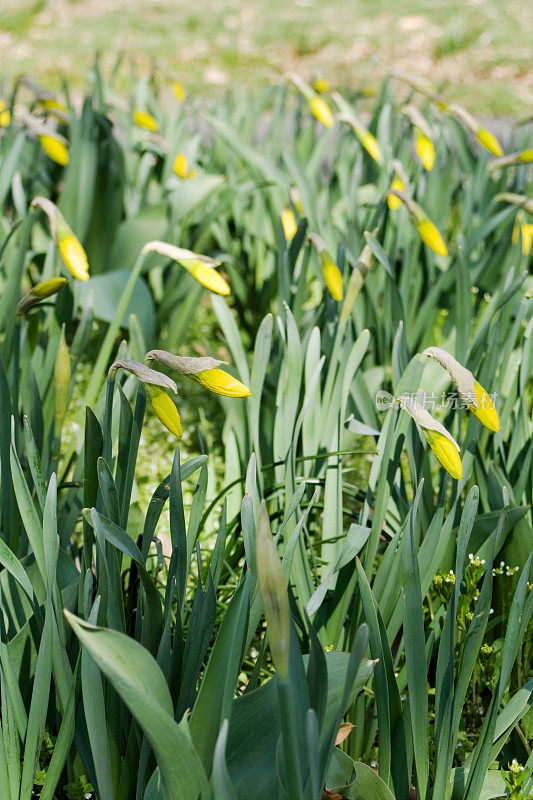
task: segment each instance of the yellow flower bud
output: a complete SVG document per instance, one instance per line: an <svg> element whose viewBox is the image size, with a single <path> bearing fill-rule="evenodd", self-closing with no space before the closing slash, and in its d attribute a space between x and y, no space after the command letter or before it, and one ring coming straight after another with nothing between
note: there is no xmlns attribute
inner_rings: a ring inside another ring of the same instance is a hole
<svg viewBox="0 0 533 800"><path fill-rule="evenodd" d="M433 168L435 157L435 151L433 143L429 137L418 128L415 128L415 147L417 154L425 169L429 171Z"/></svg>
<svg viewBox="0 0 533 800"><path fill-rule="evenodd" d="M9 127L11 120L11 114L9 109L0 98L0 127Z"/></svg>
<svg viewBox="0 0 533 800"><path fill-rule="evenodd" d="M503 151L496 137L488 130L481 127L477 130L476 137L478 141L487 151L500 158L503 154Z"/></svg>
<svg viewBox="0 0 533 800"><path fill-rule="evenodd" d="M471 411L486 428L495 432L499 432L500 424L498 415L492 399L482 386L475 380L474 385L475 396L477 403L477 408L470 406Z"/></svg>
<svg viewBox="0 0 533 800"><path fill-rule="evenodd" d="M329 91L330 85L326 78L318 78L313 82L313 87L317 92L322 93Z"/></svg>
<svg viewBox="0 0 533 800"><path fill-rule="evenodd" d="M365 128L361 127L359 133L356 129L356 134L360 140L363 146L369 154L378 164L382 164L382 157L378 142L372 134Z"/></svg>
<svg viewBox="0 0 533 800"><path fill-rule="evenodd" d="M281 215L281 219L286 240L291 241L294 237L297 231L297 224L293 213L291 209L287 208L283 210Z"/></svg>
<svg viewBox="0 0 533 800"><path fill-rule="evenodd" d="M42 282L33 287L27 295L21 299L16 310L16 315L21 315L44 299L54 295L67 283L66 279L62 277L57 277Z"/></svg>
<svg viewBox="0 0 533 800"><path fill-rule="evenodd" d="M237 379L223 370L218 368L214 368L187 375L205 388L214 393L230 397L243 398L250 396L250 389Z"/></svg>
<svg viewBox="0 0 533 800"><path fill-rule="evenodd" d="M134 110L133 120L136 125L151 132L155 132L158 131L159 127L158 123L152 114L146 111L138 110Z"/></svg>
<svg viewBox="0 0 533 800"><path fill-rule="evenodd" d="M423 432L427 439L431 449L440 463L452 477L458 480L462 479L463 469L461 459L456 445L440 432L422 428Z"/></svg>
<svg viewBox="0 0 533 800"><path fill-rule="evenodd" d="M405 186L404 182L400 176L396 175L391 182L390 189L395 190L405 191ZM394 195L388 195L387 200L388 206L390 210L397 210L401 205L401 199Z"/></svg>
<svg viewBox="0 0 533 800"><path fill-rule="evenodd" d="M527 257L531 251L533 243L533 224L529 223L523 223L521 226L522 250L522 254Z"/></svg>
<svg viewBox="0 0 533 800"><path fill-rule="evenodd" d="M515 220L515 224L514 222L511 238L511 241L513 245L518 243L519 238L520 234L520 224L518 220Z"/></svg>
<svg viewBox="0 0 533 800"><path fill-rule="evenodd" d="M66 166L69 162L69 156L67 148L64 142L59 138L46 134L42 134L38 137L43 150L50 159L62 166Z"/></svg>
<svg viewBox="0 0 533 800"><path fill-rule="evenodd" d="M320 256L324 280L331 295L335 301L340 302L343 298L343 284L342 275L338 267L330 255L326 250L322 250Z"/></svg>
<svg viewBox="0 0 533 800"><path fill-rule="evenodd" d="M416 226L421 238L426 245L435 252L440 255L445 256L449 253L440 233L435 225L428 217L418 222Z"/></svg>
<svg viewBox="0 0 533 800"><path fill-rule="evenodd" d="M533 148L529 149L527 149L518 154L518 160L523 163L532 163L533 161Z"/></svg>
<svg viewBox="0 0 533 800"><path fill-rule="evenodd" d="M228 295L230 292L230 287L224 279L211 265L204 263L199 263L195 265L188 266L184 264L185 267L196 280L211 291L223 295Z"/></svg>
<svg viewBox="0 0 533 800"><path fill-rule="evenodd" d="M179 178L184 179L188 177L188 168L187 158L184 153L178 153L175 158L173 166L173 171L177 174Z"/></svg>
<svg viewBox="0 0 533 800"><path fill-rule="evenodd" d="M184 99L185 95L185 91L183 85L177 81L172 81L172 87L175 98L180 102Z"/></svg>
<svg viewBox="0 0 533 800"><path fill-rule="evenodd" d="M317 96L311 100L310 107L312 114L325 126L330 128L333 124L333 117L330 109L326 102L322 98Z"/></svg>
<svg viewBox="0 0 533 800"><path fill-rule="evenodd" d="M65 236L61 236L58 230L58 248L65 264L74 277L82 281L88 280L89 276L89 267L87 257L84 248L74 234L70 233Z"/></svg>
<svg viewBox="0 0 533 800"><path fill-rule="evenodd" d="M59 434L68 404L69 387L71 375L70 360L69 352L66 344L63 324L54 369L54 393L55 415L55 431L57 436Z"/></svg>
<svg viewBox="0 0 533 800"><path fill-rule="evenodd" d="M164 426L177 437L181 438L183 433L179 414L175 404L164 389L159 386L146 383L144 385L153 408L157 416Z"/></svg>

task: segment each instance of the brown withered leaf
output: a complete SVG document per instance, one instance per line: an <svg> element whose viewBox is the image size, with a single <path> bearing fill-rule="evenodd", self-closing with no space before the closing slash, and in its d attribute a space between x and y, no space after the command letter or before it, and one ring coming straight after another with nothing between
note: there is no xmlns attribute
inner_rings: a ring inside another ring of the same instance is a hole
<svg viewBox="0 0 533 800"><path fill-rule="evenodd" d="M348 722L344 722L346 723L341 724L336 736L335 745L341 744L349 735L354 728L354 724Z"/></svg>

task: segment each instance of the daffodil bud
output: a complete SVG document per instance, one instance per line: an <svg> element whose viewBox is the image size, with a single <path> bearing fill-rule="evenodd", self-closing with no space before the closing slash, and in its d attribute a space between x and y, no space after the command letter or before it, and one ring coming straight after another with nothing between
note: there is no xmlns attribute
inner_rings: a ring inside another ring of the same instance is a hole
<svg viewBox="0 0 533 800"><path fill-rule="evenodd" d="M459 394L469 409L480 421L486 427L490 430L497 432L500 426L498 415L492 399L482 386L475 379L473 373L462 365L446 351L437 347L429 347L421 353L422 357L428 356L433 358L441 364L448 372L457 388Z"/></svg>
<svg viewBox="0 0 533 800"><path fill-rule="evenodd" d="M134 123L139 127L152 132L157 132L159 129L159 125L157 121L152 114L146 111L140 110L138 109L134 111L133 118Z"/></svg>
<svg viewBox="0 0 533 800"><path fill-rule="evenodd" d="M37 304L42 300L52 296L61 290L67 282L65 278L61 277L57 277L42 282L33 287L30 291L19 303L16 310L16 315L21 315Z"/></svg>
<svg viewBox="0 0 533 800"><path fill-rule="evenodd" d="M418 156L424 167L429 172L433 167L435 159L435 151L433 143L430 138L425 135L419 128L415 128L414 134L415 138L415 148Z"/></svg>
<svg viewBox="0 0 533 800"><path fill-rule="evenodd" d="M64 263L73 275L80 280L85 281L89 279L89 267L85 250L70 228L59 209L51 201L44 197L38 196L31 203L32 208L38 207L42 209L48 217L52 236L58 247Z"/></svg>
<svg viewBox="0 0 533 800"><path fill-rule="evenodd" d="M272 658L280 680L286 682L288 675L290 635L290 619L286 577L271 533L269 519L264 499L260 508L259 522L256 540L256 557L258 580L267 627Z"/></svg>
<svg viewBox="0 0 533 800"><path fill-rule="evenodd" d="M173 166L173 170L176 175L181 179L187 179L195 177L196 173L194 169L188 169L188 161L186 155L183 153L178 153L175 158Z"/></svg>
<svg viewBox="0 0 533 800"><path fill-rule="evenodd" d="M66 166L69 162L69 154L66 144L66 140L58 135L42 134L38 134L39 141L43 150L48 157L56 163L62 166Z"/></svg>
<svg viewBox="0 0 533 800"><path fill-rule="evenodd" d="M152 406L158 418L167 429L179 438L181 438L183 433L181 423L180 416L174 403L165 390L159 386L146 383L144 385Z"/></svg>
<svg viewBox="0 0 533 800"><path fill-rule="evenodd" d="M155 240L147 243L143 248L143 253L156 252L180 264L201 284L213 292L223 295L229 295L230 287L215 269L221 262L204 255L160 241Z"/></svg>
<svg viewBox="0 0 533 800"><path fill-rule="evenodd" d="M488 165L488 170L493 171L497 169L510 167L525 164L533 163L533 148L529 148L520 152L516 152L496 159Z"/></svg>
<svg viewBox="0 0 533 800"><path fill-rule="evenodd" d="M185 376L193 380L214 393L230 397L248 397L251 393L248 387L225 371L220 369L219 365L228 363L209 357L189 357L177 356L163 350L152 350L145 355L145 362L157 361Z"/></svg>
<svg viewBox="0 0 533 800"><path fill-rule="evenodd" d="M533 224L529 223L523 223L520 228L522 244L522 254L527 257L531 251L533 243Z"/></svg>
<svg viewBox="0 0 533 800"><path fill-rule="evenodd" d="M325 283L331 295L335 301L340 302L343 298L344 293L342 275L337 265L329 253L324 248L320 255L322 270Z"/></svg>
<svg viewBox="0 0 533 800"><path fill-rule="evenodd" d="M427 216L424 210L408 195L404 192L399 190L391 189L387 194L399 198L406 206L423 242L431 249L438 254L444 256L448 255L448 250L442 237L436 226Z"/></svg>
<svg viewBox="0 0 533 800"><path fill-rule="evenodd" d="M379 164L383 162L381 151L378 142L371 132L361 123L354 113L349 103L337 92L334 92L333 97L339 109L340 113L339 119L349 125L362 145L372 158Z"/></svg>
<svg viewBox="0 0 533 800"><path fill-rule="evenodd" d="M68 404L69 387L71 375L70 356L66 343L64 329L63 325L54 367L54 394L55 416L55 431L57 436L60 432L61 428Z"/></svg>
<svg viewBox="0 0 533 800"><path fill-rule="evenodd" d="M371 268L372 254L370 246L366 244L361 253L358 261L351 274L340 316L340 321L343 325L348 321L367 274Z"/></svg>
<svg viewBox="0 0 533 800"><path fill-rule="evenodd" d="M471 132L482 146L492 154L499 157L503 156L503 151L496 137L489 131L481 126L477 120L467 111L462 107L455 104L448 105L447 111L452 114L464 124Z"/></svg>
<svg viewBox="0 0 533 800"><path fill-rule="evenodd" d="M313 85L314 90L319 93L324 93L329 91L330 86L328 80L324 78L318 78L314 80Z"/></svg>
<svg viewBox="0 0 533 800"><path fill-rule="evenodd" d="M180 82L176 81L172 81L172 89L175 97L178 102L180 102L184 99L185 95L185 91L183 86Z"/></svg>
<svg viewBox="0 0 533 800"><path fill-rule="evenodd" d="M294 214L290 208L285 208L281 215L281 220L284 232L285 237L287 241L291 241L294 237L297 231L297 224L295 219Z"/></svg>
<svg viewBox="0 0 533 800"><path fill-rule="evenodd" d="M333 117L330 109L327 103L320 96L316 96L311 100L310 107L313 116L325 126L330 128L333 124Z"/></svg>
<svg viewBox="0 0 533 800"><path fill-rule="evenodd" d="M391 182L390 189L391 193L397 190L404 192L406 188L404 182L400 176L396 174ZM395 194L389 193L387 199L388 206L390 210L397 210L401 205L401 200Z"/></svg>
<svg viewBox="0 0 533 800"><path fill-rule="evenodd" d="M440 463L452 477L458 480L462 477L463 472L459 445L443 425L433 418L425 408L419 404L413 396L403 395L399 399L400 407L410 415L420 427L428 442L431 449Z"/></svg>
<svg viewBox="0 0 533 800"><path fill-rule="evenodd" d="M9 127L11 120L11 114L9 109L6 105L2 99L0 99L0 126L5 128Z"/></svg>

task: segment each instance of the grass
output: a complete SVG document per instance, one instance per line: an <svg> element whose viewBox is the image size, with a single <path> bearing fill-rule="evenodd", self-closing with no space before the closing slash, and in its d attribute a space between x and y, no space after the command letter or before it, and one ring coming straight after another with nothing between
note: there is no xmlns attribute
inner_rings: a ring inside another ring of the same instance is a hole
<svg viewBox="0 0 533 800"><path fill-rule="evenodd" d="M58 86L62 73L79 84L99 50L104 67L110 68L121 52L134 59L143 70L154 62L183 81L190 90L219 91L234 86L256 86L274 81L289 67L308 77L325 76L335 86L355 85L376 89L381 78L396 68L445 85L450 99L462 102L478 114L519 118L526 115L532 100L529 33L533 26L533 9L528 0L451 2L440 0L430 3L381 0L377 2L338 0L332 14L331 5L320 0L242 2L238 0L200 0L192 6L182 0L141 0L133 5L122 0L56 0L47 3L27 2L13 10L0 12L0 44L5 56L2 67L7 77L29 72L47 84Z"/></svg>

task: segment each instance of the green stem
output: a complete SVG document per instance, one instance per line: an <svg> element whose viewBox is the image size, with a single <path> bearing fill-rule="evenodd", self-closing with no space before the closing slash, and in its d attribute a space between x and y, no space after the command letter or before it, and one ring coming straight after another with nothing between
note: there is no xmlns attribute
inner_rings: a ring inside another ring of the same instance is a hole
<svg viewBox="0 0 533 800"><path fill-rule="evenodd" d="M281 680L278 674L278 692L282 734L283 756L288 793L292 800L302 800L303 796L299 757L297 745L296 732L294 728L293 705L288 681Z"/></svg>

